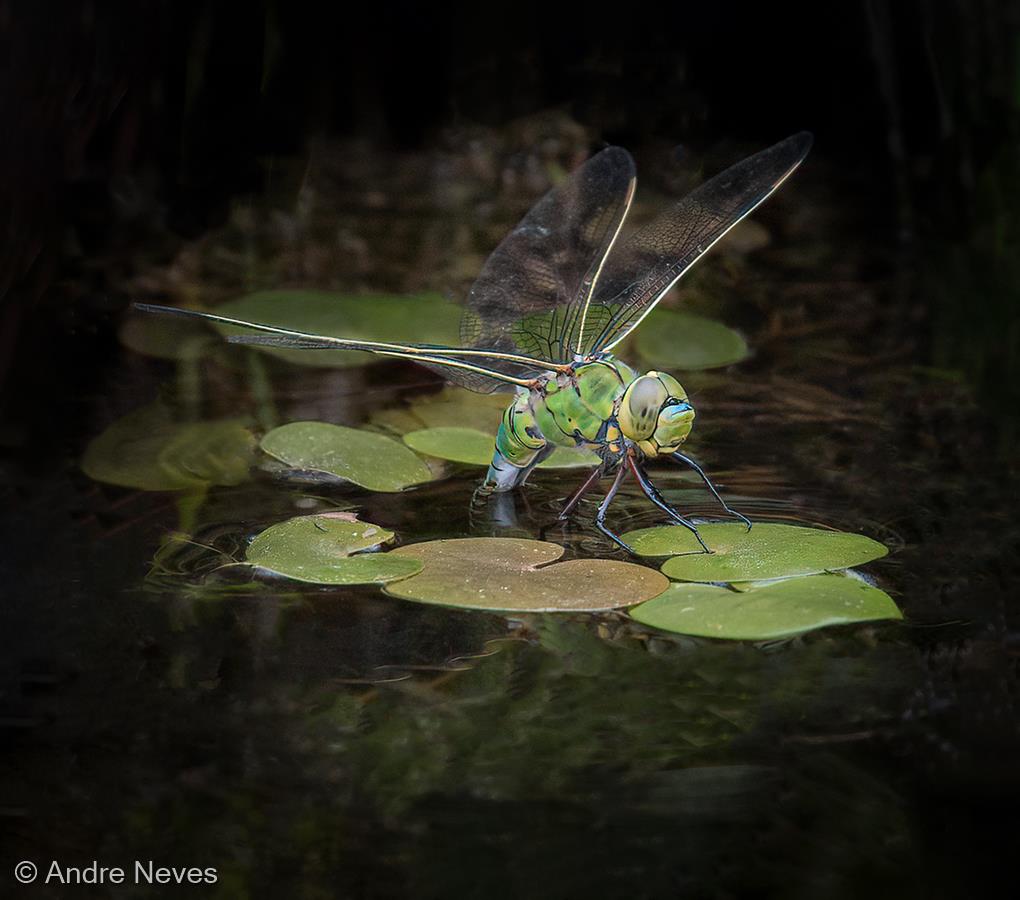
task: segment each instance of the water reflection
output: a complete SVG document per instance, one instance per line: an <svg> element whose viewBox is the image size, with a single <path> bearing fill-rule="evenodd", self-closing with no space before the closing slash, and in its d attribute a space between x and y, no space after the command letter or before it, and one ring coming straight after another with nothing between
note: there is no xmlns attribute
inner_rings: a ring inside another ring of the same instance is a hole
<svg viewBox="0 0 1020 900"><path fill-rule="evenodd" d="M308 896L732 896L738 893L835 897L937 895L939 867L918 848L936 846L949 858L969 832L924 796L994 795L1013 779L1015 610L1003 559L1017 544L1007 481L963 479L988 464L973 436L980 429L971 406L941 382L935 390L898 357L897 332L887 335L882 366L855 352L857 285L842 271L837 304L827 282L789 286L788 326L745 323L758 355L726 373L703 373L688 380L700 412L691 449L737 508L753 518L858 530L889 544L895 554L869 567L907 612L909 624L839 629L761 645L717 643L653 632L619 615L506 617L408 604L369 588L317 589L259 579L223 563L241 557L247 539L271 523L319 509L348 509L410 541L495 534L551 539L573 554L617 555L588 525L596 501L585 500L571 523L554 523L560 504L584 477L577 471L538 471L524 493L471 504L480 471L448 466L444 478L399 494L373 494L340 484L299 484L258 469L245 484L208 490L189 508L177 497L95 485L75 471L72 457L103 425L163 392L176 397L181 413L208 420L242 413L263 426L306 417L360 426L382 410L440 386L412 366L397 364L336 372L294 370L270 360L260 369L233 353L161 363L126 355L113 367L57 466L39 468L26 449L2 538L8 558L21 564L5 602L4 659L13 687L5 704L5 842L16 858L34 858L42 845L55 857L160 858L218 867L225 896L282 896L301 883ZM451 243L418 215L389 246L381 212L370 236L386 246L367 274L401 284L414 278L408 247L425 227L424 254ZM693 517L717 515L714 501L677 468L653 472L668 500ZM610 514L620 533L663 521L636 489L627 485ZM769 310L759 278L737 306ZM700 290L709 295L720 274L707 270Z"/></svg>

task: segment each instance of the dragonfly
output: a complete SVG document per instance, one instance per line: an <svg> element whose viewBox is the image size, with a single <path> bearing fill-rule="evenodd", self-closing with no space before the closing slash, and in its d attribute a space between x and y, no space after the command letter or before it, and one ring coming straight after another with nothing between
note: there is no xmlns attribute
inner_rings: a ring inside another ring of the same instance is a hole
<svg viewBox="0 0 1020 900"><path fill-rule="evenodd" d="M343 349L412 360L443 374L448 381L478 392L515 391L497 430L492 460L478 493L484 496L521 487L535 467L559 446L592 449L600 461L558 514L566 522L585 495L605 477L613 478L594 515L595 528L626 551L634 552L606 523L608 509L629 475L647 497L675 525L691 530L704 552L710 552L695 523L668 504L645 470L648 460L669 459L692 468L724 510L751 529L751 520L729 507L699 463L680 451L694 427L695 409L681 383L667 372L651 371L641 374L613 355L613 350L635 330L683 275L728 232L770 196L795 171L810 150L813 136L803 131L749 157L709 179L644 226L621 238L637 185L634 159L624 148L611 146L596 153L543 196L489 256L467 296L458 347L345 339L177 307L135 304L142 311L192 317L248 330L226 337L232 343L303 349Z"/></svg>

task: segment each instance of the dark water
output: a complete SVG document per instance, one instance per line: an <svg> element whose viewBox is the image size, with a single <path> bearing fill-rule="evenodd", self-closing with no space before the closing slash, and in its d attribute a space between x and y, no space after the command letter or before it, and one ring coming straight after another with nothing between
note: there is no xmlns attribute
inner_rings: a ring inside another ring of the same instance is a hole
<svg viewBox="0 0 1020 900"><path fill-rule="evenodd" d="M824 218L776 224L807 197L825 207L810 185L769 219L774 245L744 262L721 256L696 283L695 301L718 291L731 298L720 312L750 336L755 356L730 370L684 378L700 413L691 446L738 508L755 519L824 525L867 534L889 545L891 556L866 568L905 611L904 623L840 628L761 645L694 640L650 631L618 615L505 617L417 606L367 588L315 591L215 574L216 551L236 554L250 534L289 516L338 503L410 540L473 535L539 535L579 475L542 472L521 496L479 511L468 502L479 473L455 467L448 478L397 495L285 484L262 474L240 487L212 489L188 530L199 546L178 544L149 569L167 534L187 520L176 496L92 484L77 468L83 446L109 422L161 393L182 402L180 367L119 348L109 333L86 334L60 323L79 356L59 364L65 377L77 358L103 361L38 414L30 432L5 434L2 727L4 859L130 866L135 859L218 869L217 885L173 890L211 897L845 897L969 897L974 880L1007 863L1017 833L996 817L1017 800L1017 610L1008 586L1016 571L1017 530L987 421L961 383L921 368L902 268L849 223ZM269 364L270 400L280 421L311 417L358 425L374 410L440 386L431 376L399 363L333 373ZM259 411L247 372L207 360L198 370L200 415ZM584 522L543 532L575 553L617 556ZM628 488L611 517L620 532L660 521L653 509ZM662 470L665 495L695 516L715 512L704 493ZM406 244L422 220L413 219L381 246L395 259L433 253L437 235ZM406 290L421 287L386 258L365 269ZM49 886L10 896L114 896L113 890ZM250 282L219 270L205 281L240 290L273 280L273 270Z"/></svg>

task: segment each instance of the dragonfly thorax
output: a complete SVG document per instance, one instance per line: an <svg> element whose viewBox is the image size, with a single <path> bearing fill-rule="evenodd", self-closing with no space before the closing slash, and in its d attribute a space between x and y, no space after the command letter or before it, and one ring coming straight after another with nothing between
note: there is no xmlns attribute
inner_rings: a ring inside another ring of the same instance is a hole
<svg viewBox="0 0 1020 900"><path fill-rule="evenodd" d="M692 429L695 413L681 384L670 374L652 371L635 379L627 388L620 401L617 418L621 433L638 447L647 456L652 457L674 453L686 439Z"/></svg>

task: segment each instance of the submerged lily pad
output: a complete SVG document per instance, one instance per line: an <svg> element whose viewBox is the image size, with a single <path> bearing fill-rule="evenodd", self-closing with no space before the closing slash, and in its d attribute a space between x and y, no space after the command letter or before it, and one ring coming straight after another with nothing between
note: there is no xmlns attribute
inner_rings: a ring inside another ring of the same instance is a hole
<svg viewBox="0 0 1020 900"><path fill-rule="evenodd" d="M216 307L215 312L222 315L329 336L353 339L456 345L458 341L461 308L437 294L411 295L349 295L320 291L294 290L273 290L254 293L229 301ZM325 367L348 367L383 361L386 357L351 351L281 349L256 345L260 349L296 364ZM225 326L215 326L224 334L252 334L249 330Z"/></svg>
<svg viewBox="0 0 1020 900"><path fill-rule="evenodd" d="M253 539L246 552L246 561L253 566L296 580L318 584L343 585L386 582L408 577L421 570L422 564L413 558L397 557L390 553L369 553L350 555L387 542L393 538L394 533L373 524L359 521L348 513L324 513L293 518L268 528Z"/></svg>
<svg viewBox="0 0 1020 900"><path fill-rule="evenodd" d="M902 613L886 593L856 578L832 574L819 574L751 585L739 592L708 584L673 583L663 594L628 611L632 618L647 625L682 634L740 640L764 640L785 637L828 626L885 619L902 619Z"/></svg>
<svg viewBox="0 0 1020 900"><path fill-rule="evenodd" d="M694 370L725 366L747 357L748 347L742 336L721 323L695 314L664 309L657 309L652 311L635 332L634 346L637 353L648 363L656 367Z"/></svg>
<svg viewBox="0 0 1020 900"><path fill-rule="evenodd" d="M472 428L456 427L434 427L411 432L403 436L405 443L419 453L464 464L488 466L493 456L494 436ZM549 457L539 464L539 468L565 468L597 465L600 460L593 452L582 449L557 447Z"/></svg>
<svg viewBox="0 0 1020 900"><path fill-rule="evenodd" d="M885 546L862 535L770 523L757 523L749 533L743 525L736 523L699 525L700 535L713 552L709 555L701 552L694 535L682 526L667 526L636 530L623 535L623 540L642 556L673 556L663 564L662 571L671 578L684 581L723 582L756 581L844 569L882 557L888 552Z"/></svg>
<svg viewBox="0 0 1020 900"><path fill-rule="evenodd" d="M386 589L391 595L420 602L476 609L531 612L604 610L629 606L654 597L667 588L668 582L658 571L631 563L594 559L578 559L555 563L564 553L562 546L546 542L523 539L495 538L470 538L427 542L397 548L391 555L420 560L425 565L421 573Z"/></svg>
<svg viewBox="0 0 1020 900"><path fill-rule="evenodd" d="M315 421L289 423L272 430L263 437L260 445L263 451L295 469L322 472L347 480L373 491L397 492L411 485L429 481L432 476L425 463L399 441L373 432Z"/></svg>
<svg viewBox="0 0 1020 900"><path fill-rule="evenodd" d="M82 469L91 478L106 483L145 490L187 490L209 485L237 485L246 479L254 457L255 440L242 421L237 419L180 423L174 421L169 408L157 403L135 411L115 422L88 444L82 459Z"/></svg>
<svg viewBox="0 0 1020 900"><path fill-rule="evenodd" d="M183 318L154 316L137 312L126 317L118 332L118 338L124 346L139 354L156 358L176 360L196 356L205 346L217 343L216 337L199 322Z"/></svg>

